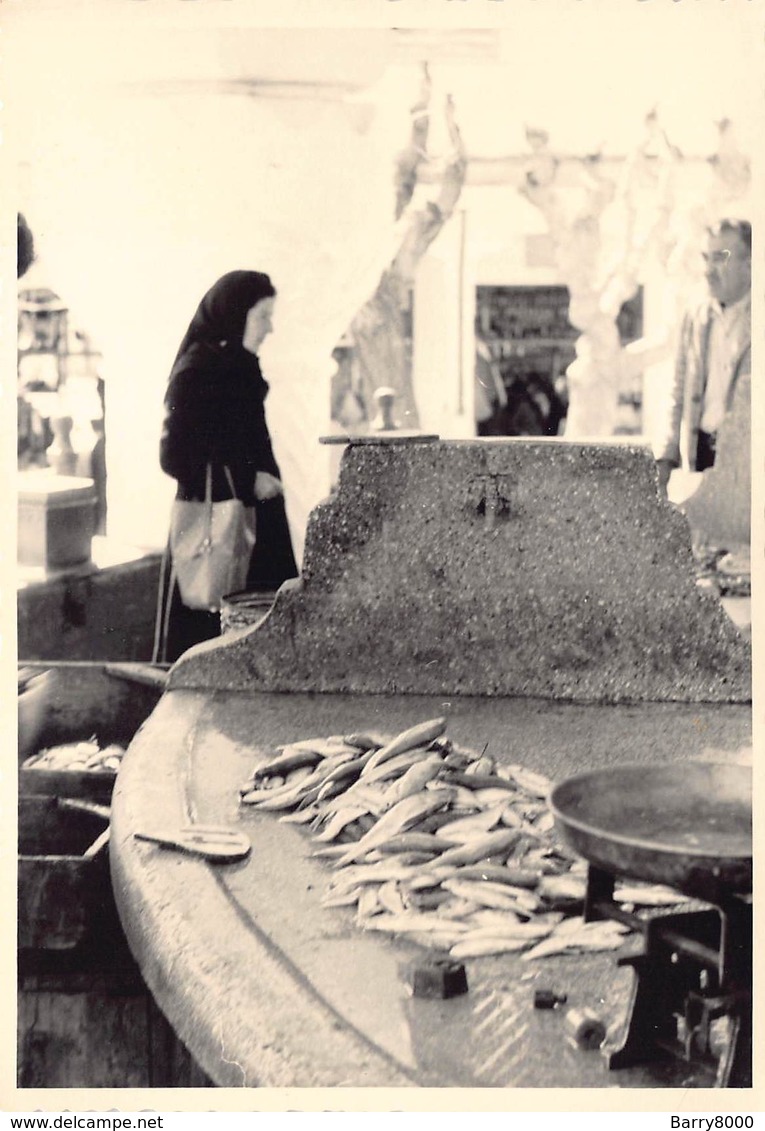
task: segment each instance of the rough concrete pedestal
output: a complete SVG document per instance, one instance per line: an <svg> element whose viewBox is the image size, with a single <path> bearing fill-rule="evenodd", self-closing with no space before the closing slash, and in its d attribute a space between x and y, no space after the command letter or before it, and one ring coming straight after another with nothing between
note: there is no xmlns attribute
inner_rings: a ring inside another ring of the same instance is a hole
<svg viewBox="0 0 765 1131"><path fill-rule="evenodd" d="M513 696L608 702L657 700L748 701L751 695L750 648L714 597L695 584L689 524L659 493L650 449L619 442L591 444L547 440L501 439L394 445L350 445L344 454L337 492L313 511L309 521L302 579L283 585L270 612L258 626L191 649L172 669L170 686L238 690Z"/></svg>

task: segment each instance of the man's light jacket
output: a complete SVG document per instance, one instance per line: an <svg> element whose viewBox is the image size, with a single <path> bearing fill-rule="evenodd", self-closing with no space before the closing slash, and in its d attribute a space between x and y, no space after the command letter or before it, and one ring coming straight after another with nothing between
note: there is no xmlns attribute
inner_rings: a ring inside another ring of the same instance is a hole
<svg viewBox="0 0 765 1131"><path fill-rule="evenodd" d="M654 449L656 459L665 459L688 470L695 470L699 428L703 412L708 370L710 338L715 312L714 304L708 300L700 306L687 313L681 327L673 380L662 431L658 436ZM734 356L731 360L731 376L726 399L726 411L730 410L737 382L740 376L751 372L751 319L743 319L743 328L733 344Z"/></svg>

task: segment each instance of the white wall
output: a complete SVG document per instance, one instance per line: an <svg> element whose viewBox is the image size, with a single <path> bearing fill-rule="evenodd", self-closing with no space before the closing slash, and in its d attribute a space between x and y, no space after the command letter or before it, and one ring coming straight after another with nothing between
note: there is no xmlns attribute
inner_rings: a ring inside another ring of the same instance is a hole
<svg viewBox="0 0 765 1131"><path fill-rule="evenodd" d="M300 52L288 34L249 35L255 58L240 49L233 70L254 65L260 81L314 77L318 68L308 46L331 52L318 87L265 88L261 94L216 85L237 43L208 34L182 40L175 55L171 40L164 41L173 83L153 78L163 53L151 52L137 83L132 59L113 58L114 74L106 76L109 41L93 32L80 58L58 60L46 90L37 71L18 77L18 91L27 99L15 125L23 191L20 203L33 230L41 259L38 273L70 304L73 321L87 330L103 351L107 391L108 533L134 545L163 545L174 484L159 471L157 454L165 384L177 345L202 295L218 276L231 268L249 267L269 272L279 292L274 334L262 351L263 370L272 387L266 410L287 487L287 505L299 557L308 512L329 488L328 458L317 437L328 430L331 348L375 285L394 248L392 162L411 92L405 74L396 87L362 88L354 98L335 88L338 74L353 77L356 56L370 46L368 33L348 44L348 33L301 38ZM186 85L184 45L201 74ZM41 62L54 60L51 41L41 30ZM378 77L383 59L373 52L369 78ZM285 41L298 58L279 59Z"/></svg>
<svg viewBox="0 0 765 1131"><path fill-rule="evenodd" d="M288 487L288 506L299 543L309 507L326 492L328 455L315 442L328 426L329 354L364 287L384 258L383 220L390 205L392 157L406 139L417 65L384 78L391 56L389 4L375 27L262 30L239 4L119 4L95 6L58 0L59 18L49 17L47 0L31 6L11 1L4 10L5 49L12 81L9 139L20 165L18 205L27 210L52 282L104 350L110 417L110 530L131 542L162 544L172 486L158 471L156 453L164 385L175 348L201 294L219 273L236 265L271 270L280 292L276 331L263 353L264 368L273 386L268 413ZM727 113L739 123L744 144L759 136L761 29L751 4L613 4L613 0L560 0L553 20L547 4L482 5L502 30L498 62L433 63L434 106L451 90L467 149L474 156L498 157L523 150L525 123L549 127L554 145L573 152L597 143L625 150L637 136L644 111L658 103L673 137L689 152L712 151L715 114ZM419 270L416 301L416 378L423 425L447 435L472 435L472 293L476 283L557 282L552 272L525 264L525 233L543 231L539 216L513 189L469 187L461 203L466 215L463 255L458 216L439 237ZM245 79L276 82L295 78L328 84L382 82L367 95L335 104L235 95L231 84ZM162 14L163 32L149 25L156 11ZM434 128L435 154L445 137ZM465 296L460 337L459 293Z"/></svg>

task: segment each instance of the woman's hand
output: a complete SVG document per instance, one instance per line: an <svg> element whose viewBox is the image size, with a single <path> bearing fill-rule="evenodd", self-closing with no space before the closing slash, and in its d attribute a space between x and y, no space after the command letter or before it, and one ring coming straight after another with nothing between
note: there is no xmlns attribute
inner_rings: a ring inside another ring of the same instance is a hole
<svg viewBox="0 0 765 1131"><path fill-rule="evenodd" d="M662 494L666 497L668 488L669 479L674 468L672 461L664 459L660 459L656 461L658 475L659 487Z"/></svg>
<svg viewBox="0 0 765 1131"><path fill-rule="evenodd" d="M283 494L283 487L281 481L269 473L261 471L258 471L255 476L254 493L257 500L263 501L275 498Z"/></svg>

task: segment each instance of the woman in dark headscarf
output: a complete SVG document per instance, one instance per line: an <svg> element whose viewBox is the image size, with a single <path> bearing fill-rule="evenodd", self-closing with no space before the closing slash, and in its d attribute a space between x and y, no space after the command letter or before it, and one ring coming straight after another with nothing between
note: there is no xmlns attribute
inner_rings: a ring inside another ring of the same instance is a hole
<svg viewBox="0 0 765 1131"><path fill-rule="evenodd" d="M256 509L256 543L249 566L247 591L274 591L287 579L298 575L287 522L280 472L274 457L263 405L269 388L260 371L257 351L270 330L276 291L267 275L252 271L233 271L220 278L203 298L182 341L171 372L165 398L165 418L160 444L160 463L163 471L177 480L177 499L204 500L207 465L212 468L212 500L221 501L232 497L227 468L237 498ZM168 550L161 584L154 654L155 661L172 662L191 645L220 635L220 614L186 607L173 580Z"/></svg>

